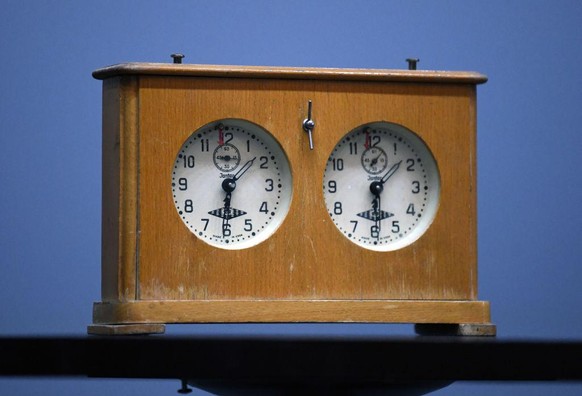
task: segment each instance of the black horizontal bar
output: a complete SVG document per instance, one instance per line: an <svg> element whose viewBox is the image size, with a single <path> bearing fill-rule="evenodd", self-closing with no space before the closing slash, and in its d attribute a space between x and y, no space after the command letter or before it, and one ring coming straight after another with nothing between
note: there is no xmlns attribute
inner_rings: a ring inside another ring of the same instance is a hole
<svg viewBox="0 0 582 396"><path fill-rule="evenodd" d="M298 383L377 384L424 381L487 380L538 380L542 381L565 380L582 380L582 341L504 340L487 338L439 337L366 338L352 337L237 337L232 336L210 337L206 336L182 337L161 336L73 337L0 337L0 376L79 376L117 378L184 378L192 381L231 382L267 381L284 384Z"/></svg>

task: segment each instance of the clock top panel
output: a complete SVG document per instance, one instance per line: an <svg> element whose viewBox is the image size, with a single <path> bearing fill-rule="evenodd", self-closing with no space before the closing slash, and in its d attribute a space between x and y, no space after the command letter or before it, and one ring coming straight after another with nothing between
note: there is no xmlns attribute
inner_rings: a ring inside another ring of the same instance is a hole
<svg viewBox="0 0 582 396"><path fill-rule="evenodd" d="M487 82L487 77L480 73L468 71L403 70L399 69L369 69L335 68L285 67L256 66L218 65L145 63L123 63L102 68L93 72L93 76L97 79L104 79L116 76L127 75L187 76L196 77L258 78L275 79L326 80L361 81L410 82L419 83L481 84Z"/></svg>

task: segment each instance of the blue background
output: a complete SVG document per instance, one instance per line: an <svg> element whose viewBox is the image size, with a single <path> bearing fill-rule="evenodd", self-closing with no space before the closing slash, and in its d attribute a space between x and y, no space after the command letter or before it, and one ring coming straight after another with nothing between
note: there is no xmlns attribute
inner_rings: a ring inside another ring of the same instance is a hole
<svg viewBox="0 0 582 396"><path fill-rule="evenodd" d="M491 81L478 87L479 298L492 303L492 314L500 338L581 339L582 221L582 128L582 2L576 1L164 1L38 1L4 0L0 14L0 302L0 335L82 335L91 319L92 302L100 299L101 116L101 82L91 79L92 70L111 64L130 61L169 62L171 52L184 52L187 63L368 68L406 68L406 57L421 57L420 68L439 70L474 70L488 75ZM100 380L0 379L0 394L89 395L117 394L126 395L174 394L179 382L151 380ZM232 325L168 326L168 334L391 334L412 334L412 326L355 325ZM549 394L573 395L582 393L582 384L482 383L455 383L434 395Z"/></svg>

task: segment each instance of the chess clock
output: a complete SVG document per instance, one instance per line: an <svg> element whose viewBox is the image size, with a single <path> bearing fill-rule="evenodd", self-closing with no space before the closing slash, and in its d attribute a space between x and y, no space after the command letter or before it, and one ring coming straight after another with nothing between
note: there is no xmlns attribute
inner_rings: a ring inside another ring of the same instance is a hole
<svg viewBox="0 0 582 396"><path fill-rule="evenodd" d="M94 306L90 334L126 334L163 332L167 323L355 322L416 324L418 333L449 332L466 335L495 335L488 302L477 299L476 114L476 87L487 79L479 73L417 70L293 68L140 63L126 63L99 69L92 75L103 82L102 297Z"/></svg>

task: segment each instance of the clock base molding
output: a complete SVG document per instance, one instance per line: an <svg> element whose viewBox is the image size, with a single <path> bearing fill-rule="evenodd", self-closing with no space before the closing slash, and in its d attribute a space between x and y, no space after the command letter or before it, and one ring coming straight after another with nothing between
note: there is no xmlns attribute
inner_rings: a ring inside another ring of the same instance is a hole
<svg viewBox="0 0 582 396"><path fill-rule="evenodd" d="M490 310L489 303L484 301L467 301L447 300L443 301L421 300L210 300L203 301L161 300L143 300L119 303L100 302L93 305L93 325L88 327L88 333L103 335L164 333L163 324L192 323L330 323L334 322L347 323L411 323L417 325L416 331L420 334L478 335L489 336L495 335L495 326L490 323Z"/></svg>

